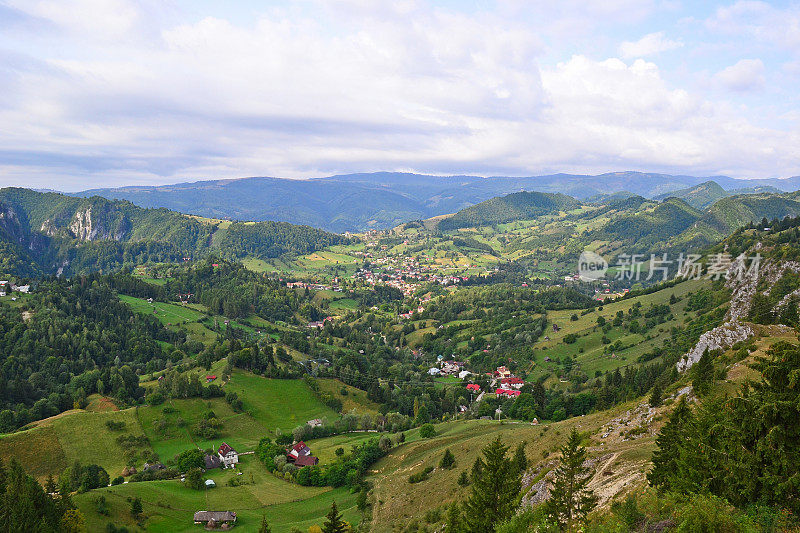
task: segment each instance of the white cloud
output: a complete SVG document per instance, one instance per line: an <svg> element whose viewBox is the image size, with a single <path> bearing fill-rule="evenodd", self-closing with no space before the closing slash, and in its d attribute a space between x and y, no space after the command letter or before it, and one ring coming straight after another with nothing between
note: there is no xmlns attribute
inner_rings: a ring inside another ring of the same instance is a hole
<svg viewBox="0 0 800 533"><path fill-rule="evenodd" d="M75 189L89 186L261 175L303 177L341 172L404 169L444 173L525 174L554 171L602 171L632 168L670 170L693 173L800 173L798 133L760 128L741 118L732 107L668 83L656 63L634 58L678 46L659 31L626 46L621 59L577 55L554 65L539 64L552 53L553 40L568 38L575 27L597 25L603 12L580 18L578 0L541 9L549 15L534 22L524 17L528 2L506 6L515 16L499 12L459 12L408 1L398 7L361 0L348 0L320 9L303 9L302 3L267 10L246 21L209 16L173 23L173 16L149 16L158 8L120 0L112 27L125 38L115 39L108 32L84 27L96 5L84 0L67 13L51 3L18 4L37 18L46 17L58 30L29 35L15 55L31 60L26 68L6 67L1 53L0 108L0 182ZM718 81L738 90L763 82L764 64L737 64L719 74ZM638 21L654 8L646 4L630 18ZM628 10L630 1L620 0L606 9ZM79 32L85 32L92 44L80 46ZM0 49L12 46L0 36Z"/></svg>
<svg viewBox="0 0 800 533"><path fill-rule="evenodd" d="M685 43L666 38L664 31L647 34L637 41L626 41L620 44L619 51L623 58L629 58L644 57L666 51L677 49L682 47Z"/></svg>
<svg viewBox="0 0 800 533"><path fill-rule="evenodd" d="M757 90L763 88L765 81L764 74L765 70L763 62L759 59L743 59L732 65L727 67L716 74L715 79L724 85L727 89L735 91L748 91Z"/></svg>

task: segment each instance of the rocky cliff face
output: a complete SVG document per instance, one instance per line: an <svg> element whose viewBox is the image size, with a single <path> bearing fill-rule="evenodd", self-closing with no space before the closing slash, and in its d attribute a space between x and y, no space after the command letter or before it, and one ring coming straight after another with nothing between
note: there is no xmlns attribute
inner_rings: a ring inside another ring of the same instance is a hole
<svg viewBox="0 0 800 533"><path fill-rule="evenodd" d="M9 239L18 244L23 245L27 245L28 236L17 212L13 207L5 204L0 204L0 230Z"/></svg>
<svg viewBox="0 0 800 533"><path fill-rule="evenodd" d="M39 232L51 237L61 235L84 241L112 240L119 241L125 238L131 226L125 216L111 222L105 221L116 217L110 216L107 210L93 206L87 206L77 210L71 218L66 227L59 227L58 223L51 219L44 220Z"/></svg>

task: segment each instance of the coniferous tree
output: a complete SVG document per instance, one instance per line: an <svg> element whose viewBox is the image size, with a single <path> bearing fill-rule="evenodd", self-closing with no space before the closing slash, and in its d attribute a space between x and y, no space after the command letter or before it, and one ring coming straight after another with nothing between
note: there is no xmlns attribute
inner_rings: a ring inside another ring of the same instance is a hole
<svg viewBox="0 0 800 533"><path fill-rule="evenodd" d="M695 364L692 369L694 376L692 384L695 391L699 396L703 396L709 392L714 380L714 371L713 362L708 348L706 348L701 357Z"/></svg>
<svg viewBox="0 0 800 533"><path fill-rule="evenodd" d="M559 466L555 469L555 475L550 492L550 498L546 503L546 510L549 516L560 525L571 531L575 525L581 523L597 504L597 498L587 486L592 476L589 468L583 466L587 456L586 448L580 446L581 438L577 431L573 428L566 444L561 447L561 457Z"/></svg>
<svg viewBox="0 0 800 533"><path fill-rule="evenodd" d="M483 533L494 530L495 526L511 517L518 507L521 488L521 474L517 470L511 459L506 456L508 449L498 437L483 449L484 458L481 462L480 474L474 479L470 497L464 504L465 516L465 530L471 533Z"/></svg>
<svg viewBox="0 0 800 533"><path fill-rule="evenodd" d="M445 533L462 533L464 529L463 520L463 516L457 502L452 502L449 507L446 522Z"/></svg>
<svg viewBox="0 0 800 533"><path fill-rule="evenodd" d="M650 397L648 402L651 407L659 407L662 403L662 393L661 386L657 383L653 386Z"/></svg>
<svg viewBox="0 0 800 533"><path fill-rule="evenodd" d="M646 475L650 484L663 490L669 490L671 486L671 479L678 470L678 463L680 459L680 452L684 430L692 418L692 414L686 402L686 397L682 395L668 422L661 430L656 440L658 448L653 454L653 469Z"/></svg>
<svg viewBox="0 0 800 533"><path fill-rule="evenodd" d="M342 516L338 511L337 506L335 501L333 501L330 511L326 516L326 520L323 525L322 530L323 533L345 533L347 529L346 523L342 520Z"/></svg>
<svg viewBox="0 0 800 533"><path fill-rule="evenodd" d="M520 476L524 475L528 467L528 463L525 448L528 442L524 441L517 445L515 450L515 454L513 459L513 463L514 467Z"/></svg>
<svg viewBox="0 0 800 533"><path fill-rule="evenodd" d="M449 448L445 450L445 451L441 459L439 464L439 468L445 469L449 469L455 467L455 462L456 464L455 458Z"/></svg>

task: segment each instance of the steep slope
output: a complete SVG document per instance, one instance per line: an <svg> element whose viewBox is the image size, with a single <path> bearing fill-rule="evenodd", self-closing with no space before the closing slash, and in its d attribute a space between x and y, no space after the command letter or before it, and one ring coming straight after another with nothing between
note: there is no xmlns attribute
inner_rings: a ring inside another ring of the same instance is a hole
<svg viewBox="0 0 800 533"><path fill-rule="evenodd" d="M440 230L451 230L460 228L481 226L497 224L511 221L529 219L549 214L554 214L580 207L580 202L566 195L532 192L520 192L497 198L494 198L462 210L452 216L441 220L437 225Z"/></svg>
<svg viewBox="0 0 800 533"><path fill-rule="evenodd" d="M225 230L215 235L222 225L222 221L200 220L165 209L144 209L125 201L112 201L99 197L81 198L52 193L42 193L20 188L0 189L0 244L4 253L0 273L26 276L41 273L69 274L117 269L123 266L151 262L173 262L213 252L227 258L238 259L246 257L270 258L289 253L308 253L327 246L347 242L346 238L306 226L298 226L283 222L239 223L224 222Z"/></svg>

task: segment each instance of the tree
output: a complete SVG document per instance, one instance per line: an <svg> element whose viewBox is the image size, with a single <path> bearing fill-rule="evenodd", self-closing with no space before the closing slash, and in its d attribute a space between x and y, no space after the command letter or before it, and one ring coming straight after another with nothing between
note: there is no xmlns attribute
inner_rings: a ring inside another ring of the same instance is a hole
<svg viewBox="0 0 800 533"><path fill-rule="evenodd" d="M131 515L137 520L143 511L142 502L139 497L135 497L131 502Z"/></svg>
<svg viewBox="0 0 800 533"><path fill-rule="evenodd" d="M445 451L439 463L439 468L444 469L450 469L455 467L456 461L454 456L448 447Z"/></svg>
<svg viewBox="0 0 800 533"><path fill-rule="evenodd" d="M65 533L82 533L85 529L85 519L82 513L77 509L70 509L65 511L61 521L62 530L61 531Z"/></svg>
<svg viewBox="0 0 800 533"><path fill-rule="evenodd" d="M596 505L597 499L591 490L587 487L591 477L590 469L583 466L587 455L586 449L580 446L581 438L577 431L573 428L565 445L561 447L561 455L560 464L556 469L550 492L550 498L545 504L548 515L560 525L570 531L590 513Z"/></svg>
<svg viewBox="0 0 800 533"><path fill-rule="evenodd" d="M506 457L508 447L504 445L499 436L482 450L483 459L478 458L481 464L478 468L473 467L473 472L480 471L474 478L470 496L464 505L466 531L473 533L479 533L494 531L496 525L510 518L515 512L519 504L521 489L521 475L515 467L510 458Z"/></svg>
<svg viewBox="0 0 800 533"><path fill-rule="evenodd" d="M663 490L669 490L671 486L670 478L679 470L678 465L680 458L680 453L682 434L686 426L691 420L692 414L687 404L685 395L681 397L668 422L661 430L656 440L658 449L654 451L652 460L653 468L646 476L651 485Z"/></svg>
<svg viewBox="0 0 800 533"><path fill-rule="evenodd" d="M659 407L662 403L662 391L660 386L657 382L653 387L649 400L649 405L652 407Z"/></svg>
<svg viewBox="0 0 800 533"><path fill-rule="evenodd" d="M338 511L337 506L335 501L334 500L322 528L322 533L345 533L347 530L347 524L342 520L342 516Z"/></svg>
<svg viewBox="0 0 800 533"><path fill-rule="evenodd" d="M463 517L458 505L456 502L452 502L448 509L445 529L445 533L461 533L463 530Z"/></svg>
<svg viewBox="0 0 800 533"><path fill-rule="evenodd" d="M262 515L262 519L261 524L259 528L259 533L271 533L271 529L267 521L266 515Z"/></svg>
<svg viewBox="0 0 800 533"><path fill-rule="evenodd" d="M433 424L427 423L420 426L420 437L425 438L433 438L436 434Z"/></svg>
<svg viewBox="0 0 800 533"><path fill-rule="evenodd" d="M185 475L185 482L187 486L195 490L201 490L205 487L203 474L202 469L198 468L191 468Z"/></svg>
<svg viewBox="0 0 800 533"><path fill-rule="evenodd" d="M457 482L459 486L465 487L465 486L469 485L470 481L468 474L467 474L466 470L463 470L460 474Z"/></svg>
<svg viewBox="0 0 800 533"><path fill-rule="evenodd" d="M182 452L181 452L177 458L176 465L180 472L187 472L193 468L204 468L204 460L205 452L197 448L193 448Z"/></svg>
<svg viewBox="0 0 800 533"><path fill-rule="evenodd" d="M526 453L525 454L526 440L518 444L516 448L515 453L513 460L513 465L517 472L522 476L528 468L528 463Z"/></svg>
<svg viewBox="0 0 800 533"><path fill-rule="evenodd" d="M714 380L714 371L713 362L708 348L706 347L699 361L693 367L694 376L692 384L695 391L699 396L703 396L709 392Z"/></svg>

